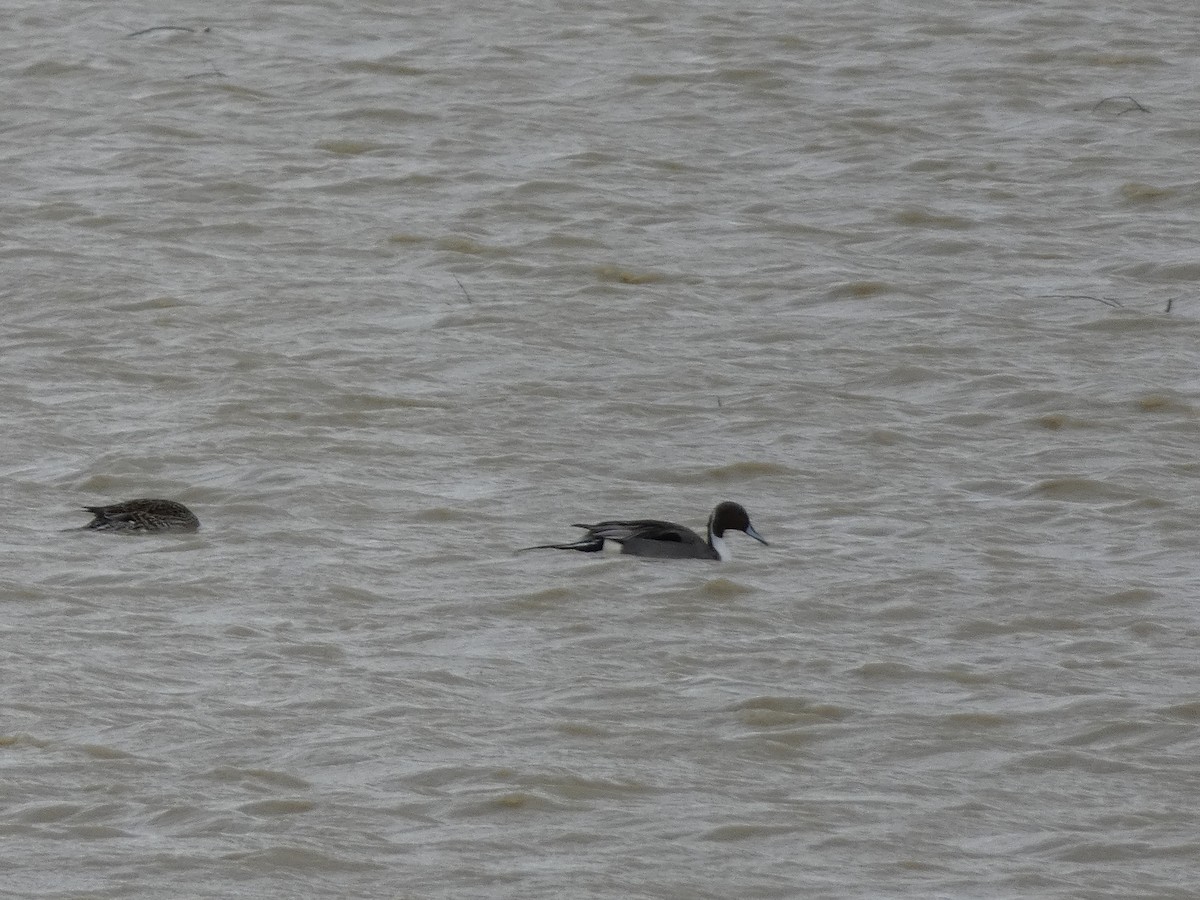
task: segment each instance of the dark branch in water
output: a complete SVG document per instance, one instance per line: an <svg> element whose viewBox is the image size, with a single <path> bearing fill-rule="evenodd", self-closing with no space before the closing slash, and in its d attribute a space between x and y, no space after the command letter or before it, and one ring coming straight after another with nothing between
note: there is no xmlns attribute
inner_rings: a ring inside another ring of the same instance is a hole
<svg viewBox="0 0 1200 900"><path fill-rule="evenodd" d="M1117 300L1110 298L1097 297L1088 295L1058 295L1066 299L1082 299L1100 303L1115 308L1123 308L1123 305Z"/></svg>
<svg viewBox="0 0 1200 900"><path fill-rule="evenodd" d="M227 77L225 73L216 68L215 63L209 61L211 71L195 73L184 76L185 79L188 79L204 77Z"/></svg>
<svg viewBox="0 0 1200 900"><path fill-rule="evenodd" d="M473 304L473 300L463 284L456 275L451 274L467 300L468 304Z"/></svg>
<svg viewBox="0 0 1200 900"><path fill-rule="evenodd" d="M1103 98L1093 106L1093 112L1097 111L1106 104L1116 101L1126 101L1129 105L1115 115L1122 115L1128 112L1137 111L1149 114L1149 110L1140 103L1133 97L1128 95L1118 95Z"/></svg>
<svg viewBox="0 0 1200 900"><path fill-rule="evenodd" d="M1123 304L1119 301L1115 299L1086 295L1052 295L1063 299L1081 299L1090 301L1100 303L1113 308L1124 308ZM1177 298L1169 298L1166 302L1164 312L1168 314L1172 312L1174 303Z"/></svg>
<svg viewBox="0 0 1200 900"><path fill-rule="evenodd" d="M197 29L184 26L174 26L169 25L165 26L154 26L130 33L125 37L135 37L158 31L170 30L175 31L182 31L190 33L195 33ZM202 33L208 33L211 29L207 26L198 30Z"/></svg>

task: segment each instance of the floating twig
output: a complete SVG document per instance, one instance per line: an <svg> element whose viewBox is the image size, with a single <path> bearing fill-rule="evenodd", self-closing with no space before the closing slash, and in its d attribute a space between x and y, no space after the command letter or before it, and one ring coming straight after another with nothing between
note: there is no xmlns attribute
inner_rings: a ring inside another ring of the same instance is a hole
<svg viewBox="0 0 1200 900"><path fill-rule="evenodd" d="M190 33L194 33L196 29L184 26L163 25L165 26L154 26L143 29L127 34L126 37L134 37L143 35L158 31L182 31ZM205 27L204 31L209 30Z"/></svg>
<svg viewBox="0 0 1200 900"><path fill-rule="evenodd" d="M215 64L210 59L209 63L211 71L195 73L183 76L185 79L189 79L203 77L227 77L225 73L216 68Z"/></svg>
<svg viewBox="0 0 1200 900"><path fill-rule="evenodd" d="M1133 97L1128 95L1117 95L1103 98L1096 103L1093 107L1093 112L1097 111L1104 105L1114 101L1125 101L1130 105L1115 114L1119 116L1128 112L1139 111L1145 113L1150 111Z"/></svg>
<svg viewBox="0 0 1200 900"><path fill-rule="evenodd" d="M472 298L463 284L456 275L452 275L469 304L473 304Z"/></svg>
<svg viewBox="0 0 1200 900"><path fill-rule="evenodd" d="M1165 308L1165 313L1171 313L1174 301L1175 298L1168 298Z"/></svg>
<svg viewBox="0 0 1200 900"><path fill-rule="evenodd" d="M1100 303L1115 308L1123 308L1123 306L1117 299L1099 297L1088 295L1057 295L1067 299L1082 299Z"/></svg>

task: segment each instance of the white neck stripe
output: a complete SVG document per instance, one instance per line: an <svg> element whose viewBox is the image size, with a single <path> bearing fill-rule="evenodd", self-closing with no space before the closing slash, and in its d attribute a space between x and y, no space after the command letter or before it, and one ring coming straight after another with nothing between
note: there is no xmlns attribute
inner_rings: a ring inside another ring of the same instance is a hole
<svg viewBox="0 0 1200 900"><path fill-rule="evenodd" d="M732 557L728 546L725 540L722 536L712 535L711 540L712 547L717 553L721 561L729 561Z"/></svg>

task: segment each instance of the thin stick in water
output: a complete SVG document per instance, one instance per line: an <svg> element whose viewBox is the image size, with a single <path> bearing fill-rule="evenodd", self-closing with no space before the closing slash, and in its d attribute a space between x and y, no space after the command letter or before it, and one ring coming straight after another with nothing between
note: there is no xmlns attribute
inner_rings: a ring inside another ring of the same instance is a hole
<svg viewBox="0 0 1200 900"><path fill-rule="evenodd" d="M1068 299L1083 299L1100 303L1115 308L1123 308L1123 305L1117 300L1110 298L1106 298L1087 295L1056 295Z"/></svg>
<svg viewBox="0 0 1200 900"><path fill-rule="evenodd" d="M467 300L468 304L473 304L472 298L463 284L457 276L452 274L452 276Z"/></svg>
<svg viewBox="0 0 1200 900"><path fill-rule="evenodd" d="M184 26L178 26L167 25L163 26L155 26L136 31L126 35L126 37L135 37L158 31L170 30L194 33L195 29ZM205 27L204 31L209 30Z"/></svg>
<svg viewBox="0 0 1200 900"><path fill-rule="evenodd" d="M1148 113L1150 111L1133 97L1128 95L1117 95L1103 98L1093 106L1093 112L1097 111L1106 104L1113 101L1126 101L1131 105L1115 114L1119 116L1128 112L1137 111Z"/></svg>

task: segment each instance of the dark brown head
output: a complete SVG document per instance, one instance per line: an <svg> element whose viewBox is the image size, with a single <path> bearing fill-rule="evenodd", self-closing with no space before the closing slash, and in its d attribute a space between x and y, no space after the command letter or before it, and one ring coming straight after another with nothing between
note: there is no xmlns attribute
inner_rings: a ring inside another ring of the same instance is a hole
<svg viewBox="0 0 1200 900"><path fill-rule="evenodd" d="M713 538L722 538L727 530L741 531L763 544L768 545L767 541L755 530L744 507L733 501L724 501L717 505L710 517L709 524L710 543Z"/></svg>

